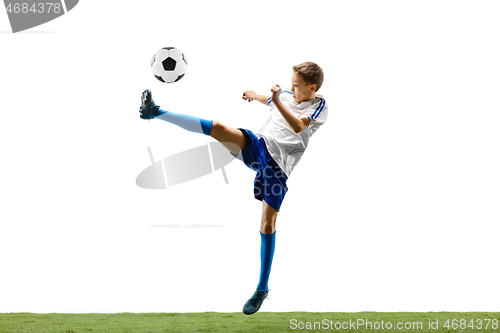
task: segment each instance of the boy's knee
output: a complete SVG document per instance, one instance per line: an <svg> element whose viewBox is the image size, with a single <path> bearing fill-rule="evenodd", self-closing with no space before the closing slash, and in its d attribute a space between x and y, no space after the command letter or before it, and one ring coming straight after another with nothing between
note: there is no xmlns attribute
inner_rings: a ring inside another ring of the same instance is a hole
<svg viewBox="0 0 500 333"><path fill-rule="evenodd" d="M225 127L222 123L216 120L214 120L212 126L212 134L221 133L223 130L224 132Z"/></svg>
<svg viewBox="0 0 500 333"><path fill-rule="evenodd" d="M261 226L261 232L263 232L265 234L270 234L274 232L275 230L275 220L269 219L265 219L267 220L264 220Z"/></svg>

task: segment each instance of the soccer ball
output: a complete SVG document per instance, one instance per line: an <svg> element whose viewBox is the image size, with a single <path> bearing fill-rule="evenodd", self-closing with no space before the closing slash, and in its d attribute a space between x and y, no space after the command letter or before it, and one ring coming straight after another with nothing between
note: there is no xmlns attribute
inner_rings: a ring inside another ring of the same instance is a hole
<svg viewBox="0 0 500 333"><path fill-rule="evenodd" d="M173 47L164 47L156 52L151 61L151 67L152 71L156 78L162 82L167 83L171 83L176 82L183 78L186 72L187 68L187 61L185 56L180 50Z"/></svg>

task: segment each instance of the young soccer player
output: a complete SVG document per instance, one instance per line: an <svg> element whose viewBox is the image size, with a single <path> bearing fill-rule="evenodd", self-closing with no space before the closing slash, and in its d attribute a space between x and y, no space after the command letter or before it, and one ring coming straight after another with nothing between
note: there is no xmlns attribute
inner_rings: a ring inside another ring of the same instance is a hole
<svg viewBox="0 0 500 333"><path fill-rule="evenodd" d="M142 93L140 114L143 119L159 119L172 123L189 131L209 135L220 142L235 156L241 157L246 165L257 173L254 183L254 197L263 202L260 230L261 240L261 264L260 279L255 292L243 307L243 313L250 315L258 311L268 294L268 283L275 247L276 219L287 190L286 181L299 161L308 145L310 138L327 119L328 109L325 99L317 93L323 82L323 71L316 63L307 62L293 67L291 91L283 91L278 84L271 87L271 96L258 95L252 91L245 91L242 98L250 102L256 100L271 107L272 113L257 135L246 129L229 127L219 122L162 110L153 101L151 91L147 90Z"/></svg>

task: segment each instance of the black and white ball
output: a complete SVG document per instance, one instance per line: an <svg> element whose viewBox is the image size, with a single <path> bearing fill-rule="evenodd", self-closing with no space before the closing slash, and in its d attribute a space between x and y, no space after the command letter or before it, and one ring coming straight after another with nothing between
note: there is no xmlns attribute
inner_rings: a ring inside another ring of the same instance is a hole
<svg viewBox="0 0 500 333"><path fill-rule="evenodd" d="M185 56L180 50L173 47L164 47L156 52L151 61L151 67L152 71L156 78L162 82L167 83L171 83L176 82L183 78L186 72L187 68L187 61Z"/></svg>

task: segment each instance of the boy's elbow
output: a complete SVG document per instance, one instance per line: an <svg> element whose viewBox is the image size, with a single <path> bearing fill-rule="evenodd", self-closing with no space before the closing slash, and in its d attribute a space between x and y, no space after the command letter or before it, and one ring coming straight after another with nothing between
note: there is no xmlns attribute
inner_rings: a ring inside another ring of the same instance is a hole
<svg viewBox="0 0 500 333"><path fill-rule="evenodd" d="M297 134L305 130L307 127L303 126L299 126L299 127L294 128L294 132Z"/></svg>
<svg viewBox="0 0 500 333"><path fill-rule="evenodd" d="M307 129L312 119L308 118L303 118L299 120L301 121L297 123L294 129L295 133L297 133L297 134Z"/></svg>

